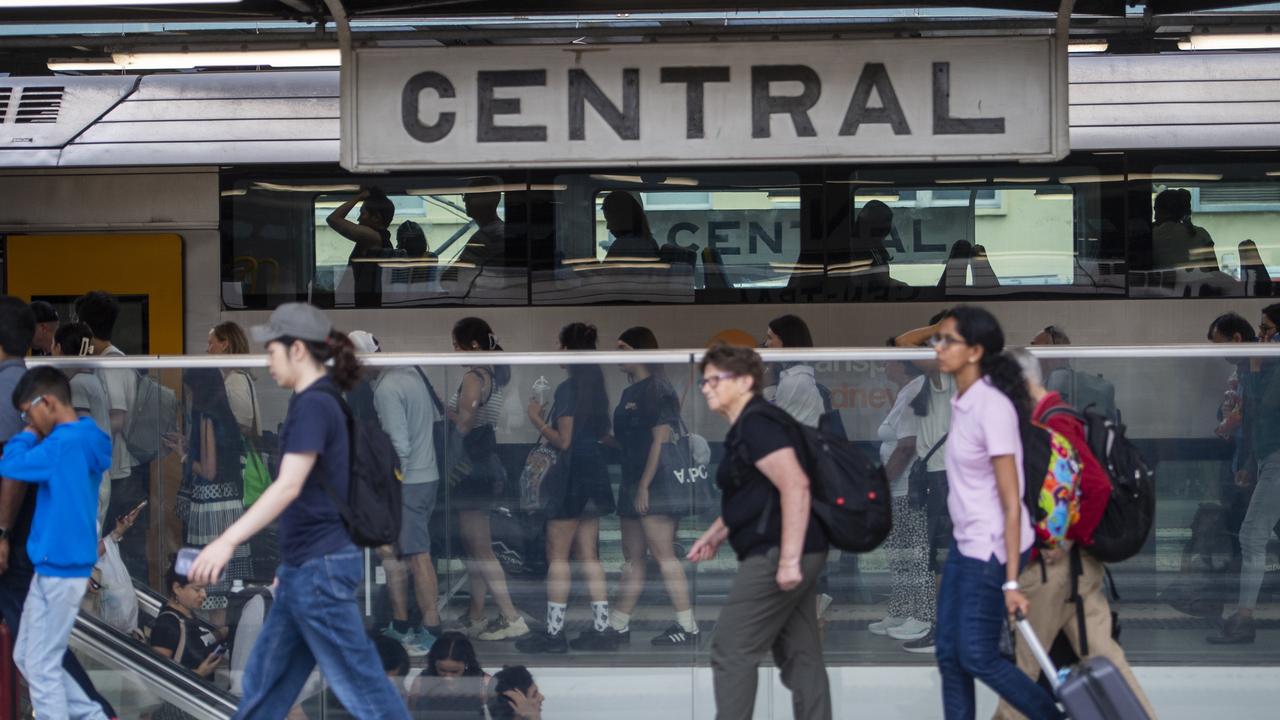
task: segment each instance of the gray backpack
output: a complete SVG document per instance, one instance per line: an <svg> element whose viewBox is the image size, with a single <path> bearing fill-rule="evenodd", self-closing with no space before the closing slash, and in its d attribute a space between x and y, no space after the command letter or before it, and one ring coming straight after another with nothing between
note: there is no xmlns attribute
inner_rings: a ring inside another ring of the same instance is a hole
<svg viewBox="0 0 1280 720"><path fill-rule="evenodd" d="M138 463L147 463L168 452L162 440L164 435L174 432L177 425L178 402L174 391L160 383L148 373L137 372L136 388L133 401L130 405L122 436L130 453Z"/></svg>

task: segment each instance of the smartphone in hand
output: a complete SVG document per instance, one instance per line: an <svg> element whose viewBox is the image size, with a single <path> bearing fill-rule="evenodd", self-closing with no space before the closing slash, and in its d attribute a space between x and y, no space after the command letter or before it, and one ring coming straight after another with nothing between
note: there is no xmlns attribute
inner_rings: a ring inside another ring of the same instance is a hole
<svg viewBox="0 0 1280 720"><path fill-rule="evenodd" d="M178 551L175 563L175 572L179 575L186 577L190 575L195 559L199 556L200 549L189 547L184 547Z"/></svg>

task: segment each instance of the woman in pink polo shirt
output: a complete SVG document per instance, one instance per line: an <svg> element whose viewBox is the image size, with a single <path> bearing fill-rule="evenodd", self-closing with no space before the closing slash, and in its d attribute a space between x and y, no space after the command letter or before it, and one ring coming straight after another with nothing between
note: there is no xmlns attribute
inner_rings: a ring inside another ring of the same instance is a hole
<svg viewBox="0 0 1280 720"><path fill-rule="evenodd" d="M1029 518L1022 511L1023 482L1020 425L1027 421L1031 407L1019 363L1004 353L1004 335L996 319L986 309L960 305L947 313L932 340L940 370L952 376L956 386L945 458L949 491L947 503L953 524L953 543L944 566L938 602L935 653L942 678L944 711L947 720L969 720L975 717L975 677L1032 720L1063 718L1053 698L999 652L1001 632L1007 632L1006 616L1029 607L1016 582L1034 538Z"/></svg>

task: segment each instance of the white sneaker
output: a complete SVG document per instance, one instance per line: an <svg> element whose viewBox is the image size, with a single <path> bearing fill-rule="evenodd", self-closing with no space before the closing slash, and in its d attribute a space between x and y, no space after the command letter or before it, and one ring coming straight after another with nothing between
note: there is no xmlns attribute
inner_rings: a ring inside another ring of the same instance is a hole
<svg viewBox="0 0 1280 720"><path fill-rule="evenodd" d="M509 621L501 616L491 622L486 630L476 635L477 639L484 641L494 641L512 639L524 637L530 633L529 627L522 616L513 621Z"/></svg>
<svg viewBox="0 0 1280 720"><path fill-rule="evenodd" d="M904 623L888 630L887 635L895 639L906 641L915 640L923 637L928 634L931 628L930 624L909 617Z"/></svg>
<svg viewBox="0 0 1280 720"><path fill-rule="evenodd" d="M870 633L883 636L888 634L889 630L899 626L906 622L908 618L897 617L893 616L888 616L877 622L872 623L867 627Z"/></svg>

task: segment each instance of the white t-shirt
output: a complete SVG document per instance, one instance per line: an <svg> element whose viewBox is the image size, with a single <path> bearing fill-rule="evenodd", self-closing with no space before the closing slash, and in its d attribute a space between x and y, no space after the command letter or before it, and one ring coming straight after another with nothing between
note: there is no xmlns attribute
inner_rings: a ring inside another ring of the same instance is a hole
<svg viewBox="0 0 1280 720"><path fill-rule="evenodd" d="M913 379L901 388L890 411L878 429L878 437L881 441L880 450L881 464L886 465L901 440L917 436L919 431L919 418L909 405L921 390L925 381L924 375ZM905 497L908 491L908 478L912 463L908 463L898 475L890 478L892 497Z"/></svg>
<svg viewBox="0 0 1280 720"><path fill-rule="evenodd" d="M919 430L916 447L917 457L923 459L936 444L949 432L951 416L951 400L955 392L954 380L948 375L940 373L937 384L926 378L926 383L921 391L929 393L928 414L919 418ZM926 469L930 472L941 472L946 470L945 447L940 447L929 460Z"/></svg>
<svg viewBox="0 0 1280 720"><path fill-rule="evenodd" d="M257 401L256 388L247 370L236 369L231 371L226 375L225 382L226 392L230 409L238 425L242 428L248 428L261 432L259 425L255 424L257 407Z"/></svg>
<svg viewBox="0 0 1280 720"><path fill-rule="evenodd" d="M110 417L106 390L101 379L94 372L76 372L70 379L72 404L78 414L92 418L99 429L110 435Z"/></svg>
<svg viewBox="0 0 1280 720"><path fill-rule="evenodd" d="M133 369L122 368L120 369L102 369L98 371L103 384L106 389L109 410L129 412L131 404L136 394L137 374ZM128 477L137 463L129 451L123 433L112 433L113 458L110 473L112 480ZM104 350L101 356L124 356L124 353L112 345Z"/></svg>
<svg viewBox="0 0 1280 720"><path fill-rule="evenodd" d="M816 383L815 372L812 366L798 363L779 372L777 385L764 391L765 398L785 411L803 425L816 428L823 413L824 405Z"/></svg>

